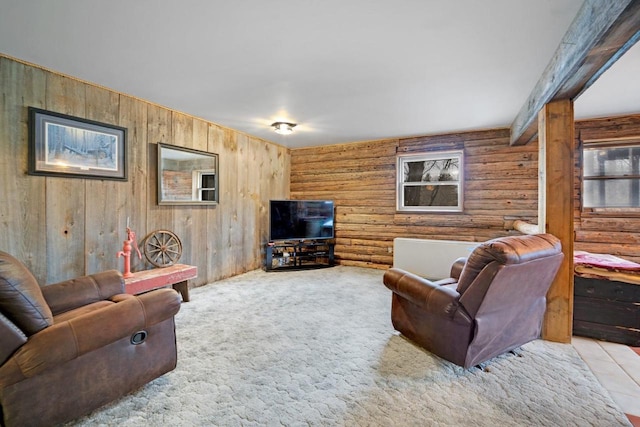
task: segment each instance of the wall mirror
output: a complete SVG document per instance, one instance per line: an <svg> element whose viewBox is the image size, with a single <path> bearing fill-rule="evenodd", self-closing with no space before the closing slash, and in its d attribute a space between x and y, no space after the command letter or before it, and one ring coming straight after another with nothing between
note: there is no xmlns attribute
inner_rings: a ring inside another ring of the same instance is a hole
<svg viewBox="0 0 640 427"><path fill-rule="evenodd" d="M216 154L162 143L158 143L158 205L210 205L217 204L219 192L218 183L218 155Z"/></svg>

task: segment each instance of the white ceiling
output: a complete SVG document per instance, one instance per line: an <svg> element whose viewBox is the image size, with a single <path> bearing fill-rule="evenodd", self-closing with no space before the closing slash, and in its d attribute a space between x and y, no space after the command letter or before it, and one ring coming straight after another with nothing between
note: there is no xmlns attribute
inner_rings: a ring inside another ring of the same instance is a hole
<svg viewBox="0 0 640 427"><path fill-rule="evenodd" d="M293 148L363 140L509 126L545 68L583 0L257 0L55 0L0 0L0 53L24 60ZM640 112L640 46L635 46L574 104L577 118ZM298 122L294 135L283 136L274 133L268 125L277 120Z"/></svg>

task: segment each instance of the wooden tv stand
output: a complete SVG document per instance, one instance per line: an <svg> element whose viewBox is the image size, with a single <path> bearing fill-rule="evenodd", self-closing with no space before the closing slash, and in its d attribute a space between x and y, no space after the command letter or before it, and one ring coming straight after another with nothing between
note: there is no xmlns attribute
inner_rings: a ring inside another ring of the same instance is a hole
<svg viewBox="0 0 640 427"><path fill-rule="evenodd" d="M266 246L266 252L265 271L288 270L329 267L334 265L334 248L335 244L331 241L280 241L276 242L269 242Z"/></svg>

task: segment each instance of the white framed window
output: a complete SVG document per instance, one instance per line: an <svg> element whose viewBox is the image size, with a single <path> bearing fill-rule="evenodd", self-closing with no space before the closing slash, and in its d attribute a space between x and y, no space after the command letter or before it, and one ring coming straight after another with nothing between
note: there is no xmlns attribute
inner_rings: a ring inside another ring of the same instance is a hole
<svg viewBox="0 0 640 427"><path fill-rule="evenodd" d="M463 150L400 155L397 158L397 185L396 194L398 211L413 212L463 212Z"/></svg>
<svg viewBox="0 0 640 427"><path fill-rule="evenodd" d="M193 179L192 194L193 200L202 201L216 201L216 190L217 178L214 170L197 170L193 172Z"/></svg>
<svg viewBox="0 0 640 427"><path fill-rule="evenodd" d="M584 142L582 150L582 209L596 211L601 210L635 210L640 208L640 139L630 141L612 141Z"/></svg>

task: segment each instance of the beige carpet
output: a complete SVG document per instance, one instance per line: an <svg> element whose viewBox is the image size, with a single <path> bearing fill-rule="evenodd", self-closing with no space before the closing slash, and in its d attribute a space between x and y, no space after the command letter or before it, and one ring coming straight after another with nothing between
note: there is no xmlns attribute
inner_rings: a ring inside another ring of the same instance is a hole
<svg viewBox="0 0 640 427"><path fill-rule="evenodd" d="M191 302L183 304L176 320L179 352L177 369L129 395L78 421L73 425L155 426L433 426L621 426L630 424L570 345L536 341L522 347L522 358L509 354L491 360L488 373L478 369L464 370L418 348L394 332L390 322L390 293L381 282L383 271L339 266L320 270L265 273L259 270L192 290Z"/></svg>

